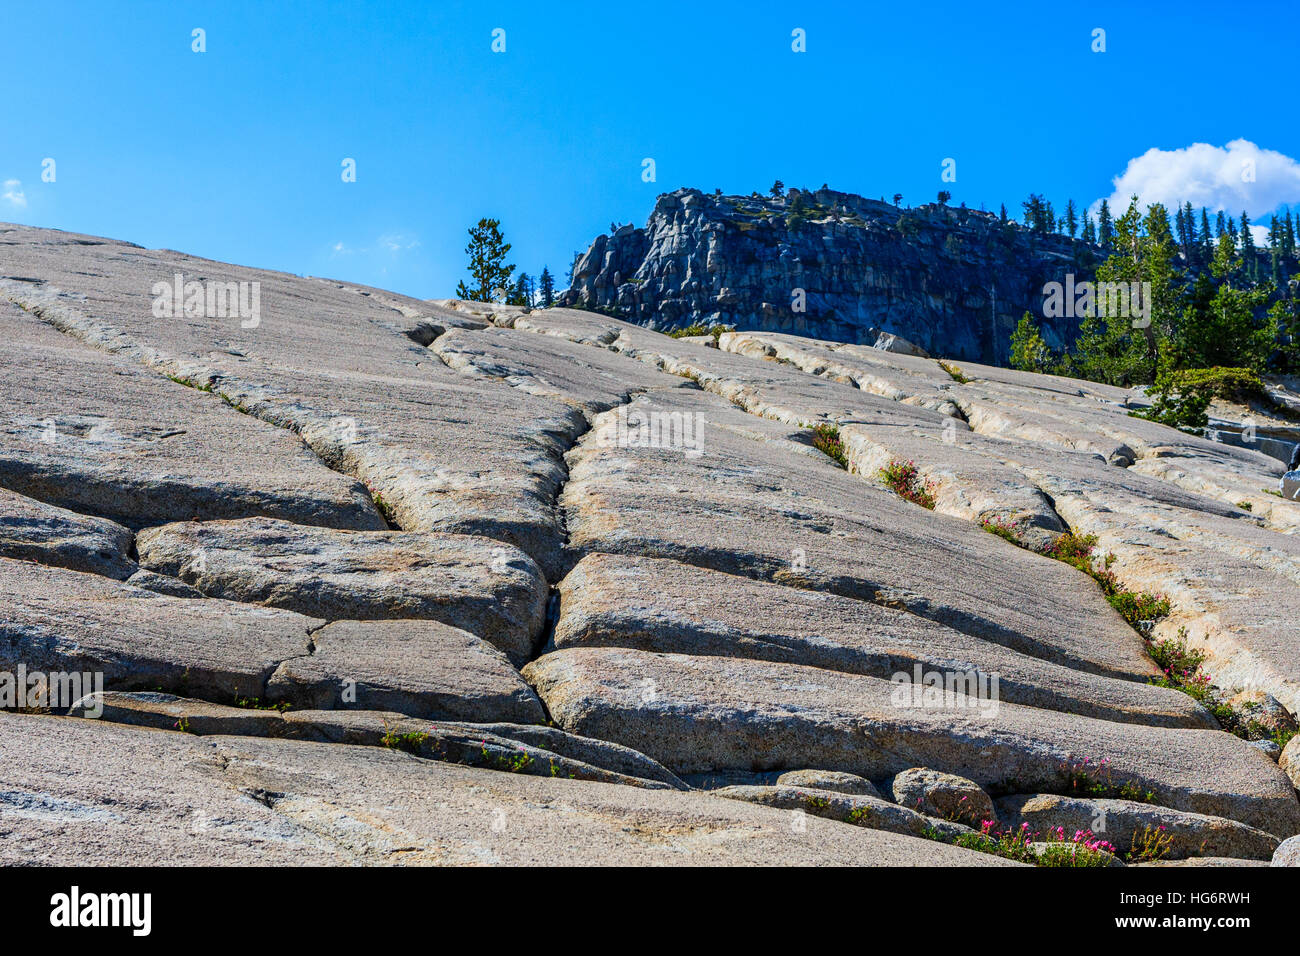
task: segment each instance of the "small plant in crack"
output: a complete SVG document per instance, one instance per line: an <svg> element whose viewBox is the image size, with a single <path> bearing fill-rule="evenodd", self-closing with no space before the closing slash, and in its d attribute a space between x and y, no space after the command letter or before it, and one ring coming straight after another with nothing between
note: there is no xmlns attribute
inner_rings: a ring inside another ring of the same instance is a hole
<svg viewBox="0 0 1300 956"><path fill-rule="evenodd" d="M201 383L189 378L167 374L167 378L176 383L203 392L211 393L214 389L212 383Z"/></svg>
<svg viewBox="0 0 1300 956"><path fill-rule="evenodd" d="M1107 595L1108 602L1116 609L1129 625L1145 636L1150 633L1155 624L1171 612L1171 603L1164 595L1145 592L1133 592L1118 586L1116 591Z"/></svg>
<svg viewBox="0 0 1300 956"><path fill-rule="evenodd" d="M842 468L848 469L848 459L841 440L839 429L836 425L823 422L810 427L812 431L812 445L833 460Z"/></svg>
<svg viewBox="0 0 1300 956"><path fill-rule="evenodd" d="M1172 849L1173 837L1164 826L1146 826L1142 831L1134 833L1130 850L1126 856L1126 862L1132 863L1160 861L1169 855Z"/></svg>
<svg viewBox="0 0 1300 956"><path fill-rule="evenodd" d="M376 508L387 523L392 526L397 527L394 510L390 504L386 501L380 492L371 489L371 494Z"/></svg>
<svg viewBox="0 0 1300 956"><path fill-rule="evenodd" d="M980 518L980 526L986 531L1002 538L1019 547L1025 547L1019 532L1019 522L998 516Z"/></svg>
<svg viewBox="0 0 1300 956"><path fill-rule="evenodd" d="M219 393L221 400L228 406L245 415L252 415L251 409L240 401L232 398L224 393Z"/></svg>
<svg viewBox="0 0 1300 956"><path fill-rule="evenodd" d="M267 711L272 711L283 713L291 709L292 705L287 702L262 703L259 697L237 697L233 706L244 709Z"/></svg>
<svg viewBox="0 0 1300 956"><path fill-rule="evenodd" d="M922 480L916 465L913 461L892 460L878 472L878 478L888 487L901 497L930 510L934 510L936 506L934 482L927 480Z"/></svg>
<svg viewBox="0 0 1300 956"><path fill-rule="evenodd" d="M862 826L869 826L873 816L872 807L862 806L851 808L845 820L849 823ZM934 830L936 834L940 831Z"/></svg>
<svg viewBox="0 0 1300 956"><path fill-rule="evenodd" d="M1152 679L1149 683L1181 691L1205 706L1224 729L1245 740L1271 740L1284 749L1296 732L1266 725L1248 714L1243 714L1224 703L1209 676L1203 669L1205 653L1188 646L1188 633L1185 627L1180 627L1176 636L1148 644L1148 653L1163 672L1160 677Z"/></svg>
<svg viewBox="0 0 1300 956"><path fill-rule="evenodd" d="M1170 613L1172 605L1164 595L1132 591L1123 586L1111 568L1116 556L1110 553L1099 559L1094 553L1098 538L1093 534L1080 535L1069 531L1054 540L1043 552L1047 556L1066 563L1087 574L1099 584L1108 601L1132 628L1147 636L1158 621Z"/></svg>
<svg viewBox="0 0 1300 956"><path fill-rule="evenodd" d="M1018 829L1000 829L994 820L984 820L978 832L961 834L953 842L958 846L1041 867L1105 867L1111 865L1115 852L1113 845L1099 838L1089 830L1077 830L1071 838L1062 827L1050 828L1043 835L1031 830L1028 823L1022 823ZM1035 843L1047 845L1036 848Z"/></svg>
<svg viewBox="0 0 1300 956"><path fill-rule="evenodd" d="M419 755L422 747L429 738L430 734L418 731L399 733L385 722L385 733L380 739L381 745L387 748L401 751L413 755Z"/></svg>
<svg viewBox="0 0 1300 956"><path fill-rule="evenodd" d="M521 748L514 754L504 754L491 749L485 740L482 745L481 754L482 764L500 771L512 773L523 773L533 764L533 757ZM551 769L551 775L556 776L556 769L552 762Z"/></svg>
<svg viewBox="0 0 1300 956"><path fill-rule="evenodd" d="M806 795L804 798L805 805L813 812L819 814L827 812L830 808L831 804L828 798L811 795Z"/></svg>
<svg viewBox="0 0 1300 956"><path fill-rule="evenodd" d="M1115 798L1144 803L1154 803L1156 794L1152 791L1143 788L1134 780L1115 781L1108 759L1103 758L1095 763L1086 758L1077 762L1066 761L1060 766L1065 794L1095 798Z"/></svg>
<svg viewBox="0 0 1300 956"><path fill-rule="evenodd" d="M967 384L973 381L973 379L965 375L960 367L940 360L938 364L952 379L960 384Z"/></svg>

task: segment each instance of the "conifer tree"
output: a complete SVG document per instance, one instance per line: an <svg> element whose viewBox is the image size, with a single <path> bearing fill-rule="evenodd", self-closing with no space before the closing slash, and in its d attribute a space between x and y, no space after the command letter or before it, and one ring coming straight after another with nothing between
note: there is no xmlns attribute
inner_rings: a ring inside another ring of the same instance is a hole
<svg viewBox="0 0 1300 956"><path fill-rule="evenodd" d="M1038 324L1032 315L1026 310L1010 338L1010 367L1026 371L1042 373L1052 372L1058 367L1059 359L1043 338L1039 330Z"/></svg>
<svg viewBox="0 0 1300 956"><path fill-rule="evenodd" d="M504 263L512 245L505 242L501 233L499 220L484 217L473 227L469 229L470 240L465 250L470 257L469 271L472 283L469 287L462 281L457 286L457 298L485 302L493 301L495 289L510 289L514 265Z"/></svg>
<svg viewBox="0 0 1300 956"><path fill-rule="evenodd" d="M555 289L553 277L551 275L548 268L544 266L539 279L539 291L542 308L550 308L554 305L555 299Z"/></svg>
<svg viewBox="0 0 1300 956"><path fill-rule="evenodd" d="M1252 280L1257 279L1258 265L1255 244L1250 226L1250 221L1245 211L1242 211L1240 222L1241 248L1245 275Z"/></svg>
<svg viewBox="0 0 1300 956"><path fill-rule="evenodd" d="M1230 235L1219 237L1208 272L1200 274L1192 285L1189 298L1182 312L1170 354L1172 365L1183 368L1242 367L1262 371L1275 345L1281 311L1275 307L1261 316L1274 291L1269 284L1250 287L1242 281L1244 268Z"/></svg>
<svg viewBox="0 0 1300 956"><path fill-rule="evenodd" d="M533 279L525 272L521 272L515 284L509 299L510 304L531 307L533 303Z"/></svg>
<svg viewBox="0 0 1300 956"><path fill-rule="evenodd" d="M1089 213L1086 209L1083 214L1081 238L1085 242L1095 245L1097 241L1096 229Z"/></svg>
<svg viewBox="0 0 1300 956"><path fill-rule="evenodd" d="M1098 215L1098 238L1100 245L1104 248L1109 249L1114 238L1114 225L1107 200L1102 200Z"/></svg>
<svg viewBox="0 0 1300 956"><path fill-rule="evenodd" d="M1088 316L1084 319L1072 359L1074 367L1086 378L1124 387L1155 381L1161 345L1174 323L1178 305L1179 276L1173 264L1175 252L1166 209L1157 203L1151 207L1144 221L1135 195L1126 213L1113 222L1113 252L1096 272L1097 289L1103 289L1102 283L1121 283L1126 290L1134 283L1150 283L1150 296L1140 295L1135 303L1130 297L1128 310L1121 309L1122 301L1114 301L1098 292Z"/></svg>

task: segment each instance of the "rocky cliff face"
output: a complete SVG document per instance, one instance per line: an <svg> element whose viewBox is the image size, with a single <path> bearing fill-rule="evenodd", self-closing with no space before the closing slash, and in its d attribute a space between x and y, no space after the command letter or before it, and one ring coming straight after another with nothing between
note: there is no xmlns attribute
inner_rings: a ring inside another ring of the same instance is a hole
<svg viewBox="0 0 1300 956"><path fill-rule="evenodd" d="M934 354L1001 364L1007 360L1010 333L1026 309L1041 315L1042 285L1073 272L1078 280L1090 277L1100 254L1094 246L1060 235L1036 235L1014 223L1003 224L995 214L934 204L908 209L825 188L812 193L791 189L784 198L708 195L690 188L660 195L644 229L627 225L597 238L577 264L565 303L605 311L655 329L678 328L698 322L728 324L741 329L785 332L857 344L872 344L881 331L900 335ZM1071 342L1079 329L1075 318L1044 321L1043 335L1055 347Z"/></svg>

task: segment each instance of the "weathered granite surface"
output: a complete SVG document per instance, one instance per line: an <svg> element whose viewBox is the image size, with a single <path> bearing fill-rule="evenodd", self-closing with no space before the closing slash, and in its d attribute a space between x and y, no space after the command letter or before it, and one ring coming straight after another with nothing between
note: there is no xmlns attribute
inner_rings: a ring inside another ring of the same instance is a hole
<svg viewBox="0 0 1300 956"><path fill-rule="evenodd" d="M1191 698L1174 690L1092 674L1012 650L896 608L809 589L750 579L668 560L595 553L584 557L560 585L560 613L554 636L554 647L623 647L649 651L754 659L801 664L888 679L899 673L911 675L917 666L928 672L979 672L997 675L1000 700L1118 721L1164 726L1213 727L1213 719Z"/></svg>
<svg viewBox="0 0 1300 956"><path fill-rule="evenodd" d="M109 520L80 514L0 488L0 556L34 561L45 564L101 574L118 579L130 578L137 569L129 554L134 539L128 529Z"/></svg>
<svg viewBox="0 0 1300 956"><path fill-rule="evenodd" d="M340 528L382 528L385 524L360 483L326 468L295 434L239 413L212 395L188 388L123 357L109 355L88 347L11 303L0 292L0 321L5 331L5 347L0 353L0 399L7 411L0 425L0 486L50 504L119 521L130 526L174 520L228 518L263 515Z"/></svg>
<svg viewBox="0 0 1300 956"><path fill-rule="evenodd" d="M184 580L209 596L287 609L327 620L428 619L470 631L502 649L519 663L527 659L542 627L547 597L547 582L533 561L517 548L483 537L457 534L386 531L353 532L306 527L272 519L251 519L227 522L187 522L146 529L136 537L142 567Z"/></svg>
<svg viewBox="0 0 1300 956"><path fill-rule="evenodd" d="M598 780L640 786L687 789L686 785L658 763L637 752L609 742L580 737L552 727L498 722L482 723L411 717L404 713L363 710L303 710L268 708L240 708L155 692L108 692L87 695L68 710L70 716L91 716L106 721L198 735L251 736L387 747L426 758L543 776Z"/></svg>
<svg viewBox="0 0 1300 956"><path fill-rule="evenodd" d="M472 634L434 621L404 620L362 621L336 621L312 633L311 653L284 661L267 681L267 697L310 709L352 709L397 711L414 717L482 722L496 720L529 723L542 723L546 716L532 689L525 684L504 653Z"/></svg>
<svg viewBox="0 0 1300 956"><path fill-rule="evenodd" d="M0 862L7 864L109 865L128 859L137 865L218 864L232 866L299 865L774 865L1006 865L1003 860L918 838L813 817L792 828L790 813L712 796L502 772L422 759L389 748L247 737L206 737L72 719L0 714L0 740L23 740L23 747L0 747L0 774L7 784L0 796Z"/></svg>
<svg viewBox="0 0 1300 956"><path fill-rule="evenodd" d="M49 230L0 226L0 325L15 345L0 390L15 412L0 463L0 679L16 669L102 673L104 690L71 712L0 713L0 860L40 863L50 841L77 843L71 862L360 863L998 863L954 846L964 796L1027 799L1044 830L1137 792L1151 802L1110 808L1125 825L1160 819L1192 860L1263 855L1300 829L1294 743L1281 754L1235 736L1191 696L1157 684L1152 640L1186 640L1240 735L1286 733L1296 717L1300 505L1269 494L1285 466L1256 449L1216 443L1128 416L1143 395L962 361L954 373L899 341L847 344L756 330L681 340L595 312L409 299L390 292L234 266ZM1168 597L1171 613L1143 629L1128 626L1089 576L1038 552L1066 532L1096 535L1095 554L1123 586ZM260 282L262 313L255 324L212 313L157 315L151 289L180 273L193 282ZM886 488L879 469L909 459L934 493L933 512ZM831 427L844 468L814 444L814 424ZM1076 808L1080 773L1099 776L1088 807ZM1023 548L979 527L994 520ZM956 689L930 701L927 679Z"/></svg>
<svg viewBox="0 0 1300 956"><path fill-rule="evenodd" d="M1238 820L1282 837L1300 829L1300 806L1291 782L1270 759L1243 741L1219 731L1162 728L1116 723L1005 703L991 708L966 695L933 707L899 701L894 683L805 666L728 658L657 654L620 649L591 648L556 651L528 665L524 672L559 725L571 732L614 740L654 757L679 775L710 770L790 770L812 766L848 772L872 779L888 777L917 766L968 777L994 795L1066 787L1068 764L1105 758L1117 787L1126 783L1154 791L1161 805Z"/></svg>

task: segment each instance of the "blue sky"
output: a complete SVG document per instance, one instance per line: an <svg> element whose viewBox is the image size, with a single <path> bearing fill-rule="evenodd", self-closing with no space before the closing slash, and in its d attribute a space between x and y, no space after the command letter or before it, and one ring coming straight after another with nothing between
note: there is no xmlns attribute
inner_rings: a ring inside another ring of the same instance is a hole
<svg viewBox="0 0 1300 956"><path fill-rule="evenodd" d="M516 264L534 274L546 263L561 281L570 256L615 221L643 224L657 194L684 185L735 192L766 191L773 180L922 202L944 187L973 207L1018 209L1029 191L1088 204L1113 192L1112 180L1143 153L1244 140L1271 152L1267 180L1251 187L1252 214L1300 199L1300 131L1289 107L1299 14L1289 3L1066 3L1046 4L872 3L495 3L24 3L6 0L0 24L5 116L0 143L0 219L96 234L247 264L372 284L423 297L449 296L464 273L465 229L484 214L501 218ZM1204 163L1237 156L1215 153L1187 163L1161 151L1136 176L1173 193L1195 179L1212 204L1219 194L1204 182ZM956 183L939 181L944 158L956 159ZM357 182L341 181L343 159L356 159ZM191 51L193 28L206 30L206 53ZM1092 30L1106 30L1106 53L1092 53ZM806 30L806 53L790 50L794 28ZM645 157L655 159L657 182L641 181ZM490 49L495 28L505 29L505 53ZM55 159L55 182L42 182L44 159Z"/></svg>

